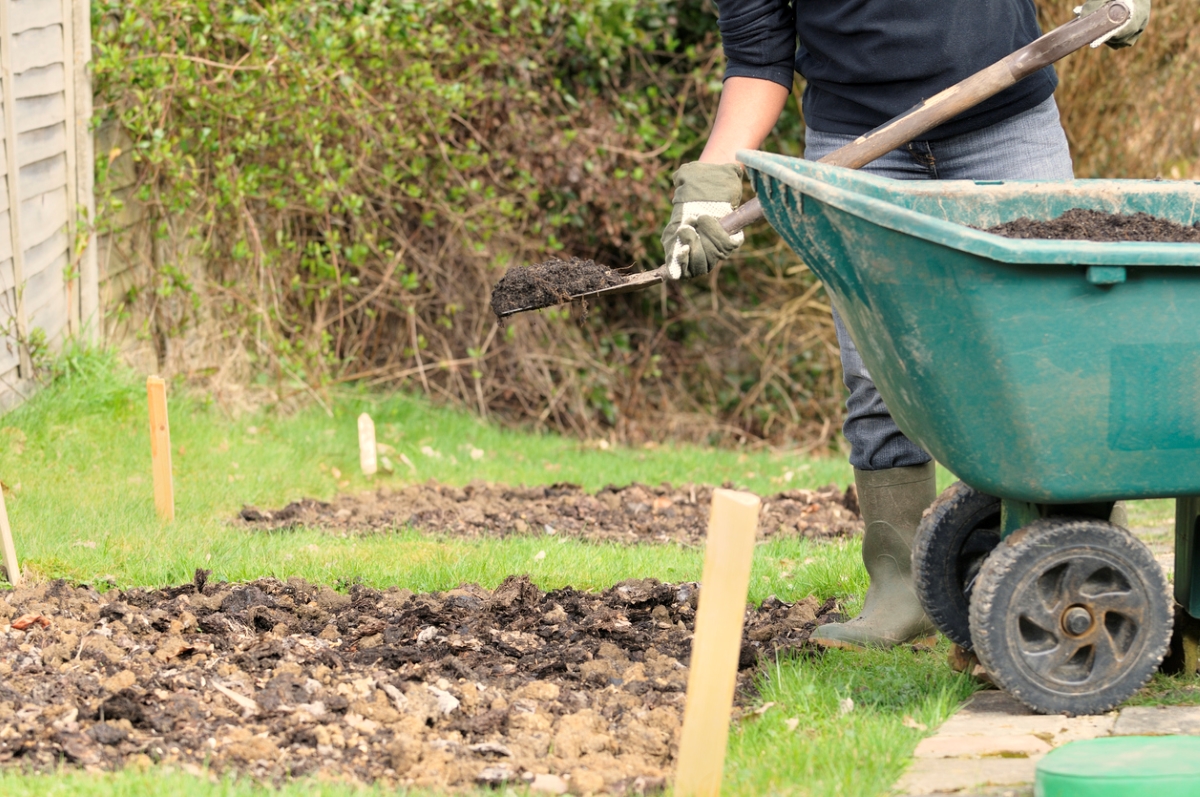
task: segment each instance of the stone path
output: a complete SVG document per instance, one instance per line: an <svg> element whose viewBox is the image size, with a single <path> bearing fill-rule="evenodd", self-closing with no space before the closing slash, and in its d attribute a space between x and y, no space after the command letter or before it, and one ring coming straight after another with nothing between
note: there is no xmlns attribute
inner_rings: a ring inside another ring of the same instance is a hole
<svg viewBox="0 0 1200 797"><path fill-rule="evenodd" d="M1003 691L984 691L976 694L968 704L941 726L935 735L922 740L915 752L915 760L895 788L902 794L927 795L968 792L972 794L990 793L977 787L992 787L991 794L1031 795L1037 760L1054 747L1070 741L1108 735L1112 732L1117 718L1115 713L1097 716L1074 717L1037 715Z"/></svg>
<svg viewBox="0 0 1200 797"><path fill-rule="evenodd" d="M1052 749L1071 741L1106 736L1200 734L1200 707L1130 707L1102 715L1075 717L1037 715L1002 691L977 692L969 703L939 728L937 733L918 744L913 764L896 785L895 792L906 795L950 795L964 797L1031 797L1037 760Z"/></svg>
<svg viewBox="0 0 1200 797"><path fill-rule="evenodd" d="M895 787L895 793L915 797L1032 797L1036 763L1049 750L1071 741L1113 735L1200 735L1200 707L1132 707L1102 715L1069 718L1061 715L1038 715L1002 691L985 691L976 694L968 704L939 728L936 734L921 741L914 754L914 761ZM1174 562L1167 526L1134 530L1150 547L1170 579Z"/></svg>

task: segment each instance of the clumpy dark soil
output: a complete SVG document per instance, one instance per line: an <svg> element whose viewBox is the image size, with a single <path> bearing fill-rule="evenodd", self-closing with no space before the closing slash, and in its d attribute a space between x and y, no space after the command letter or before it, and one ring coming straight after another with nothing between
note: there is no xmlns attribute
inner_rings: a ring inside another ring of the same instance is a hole
<svg viewBox="0 0 1200 797"><path fill-rule="evenodd" d="M330 503L307 498L273 511L245 506L238 522L255 529L322 528L341 533L375 533L410 527L429 532L474 538L486 536L503 537L516 534L555 535L601 542L702 544L706 536L712 486L653 487L635 484L620 488L609 486L592 495L573 483L534 487L509 487L478 482L459 488L430 482L392 491L339 496ZM844 537L862 531L854 488L843 491L832 485L818 490L792 490L764 498L758 531L762 537L781 535L814 538Z"/></svg>
<svg viewBox="0 0 1200 797"><path fill-rule="evenodd" d="M624 279L618 272L589 260L583 260L573 257L568 260L553 259L544 263L509 269L492 290L491 308L499 318L522 310L542 308L565 302L573 296L620 284Z"/></svg>
<svg viewBox="0 0 1200 797"><path fill-rule="evenodd" d="M989 228L985 231L1012 238L1067 240L1084 240L1102 242L1163 242L1200 243L1200 223L1189 227L1140 212L1128 215L1107 213L1077 208L1068 211L1056 219L1049 221L1022 218Z"/></svg>
<svg viewBox="0 0 1200 797"><path fill-rule="evenodd" d="M213 584L198 570L194 583L166 589L99 592L58 582L5 592L0 600L0 767L53 772L60 766L96 771L163 764L199 774L200 767L274 783L304 775L355 782L461 790L482 784L529 783L538 791L625 794L658 790L672 771L681 721L698 585L625 581L598 595L563 589L543 593L525 577L511 577L492 592L470 584L442 593L415 594L397 587L383 591L357 586L345 595L295 579ZM834 602L808 598L792 605L770 598L758 610L748 606L739 701L746 700L759 660L772 661L778 650L802 648L815 626L835 620Z"/></svg>

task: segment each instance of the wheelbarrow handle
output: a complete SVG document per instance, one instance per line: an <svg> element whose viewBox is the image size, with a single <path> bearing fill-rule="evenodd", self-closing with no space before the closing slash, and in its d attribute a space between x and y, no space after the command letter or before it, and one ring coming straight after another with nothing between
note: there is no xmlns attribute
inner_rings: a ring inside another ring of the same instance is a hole
<svg viewBox="0 0 1200 797"><path fill-rule="evenodd" d="M1130 8L1121 0L1113 0L1091 14L1076 18L1046 34L994 64L911 108L906 112L822 158L817 162L857 169L898 148L1029 76L1120 27L1130 18ZM761 203L756 197L720 219L721 226L730 235L764 218Z"/></svg>

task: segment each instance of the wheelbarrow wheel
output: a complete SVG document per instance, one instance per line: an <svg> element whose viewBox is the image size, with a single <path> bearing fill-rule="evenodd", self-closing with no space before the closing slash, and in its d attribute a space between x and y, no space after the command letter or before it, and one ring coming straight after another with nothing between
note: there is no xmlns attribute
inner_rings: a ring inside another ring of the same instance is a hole
<svg viewBox="0 0 1200 797"><path fill-rule="evenodd" d="M1119 527L1096 519L1044 518L1017 531L998 546L982 567L970 607L970 624L975 653L994 681L1031 708L1042 713L1092 714L1104 712L1125 700L1147 682L1162 661L1171 636L1172 615L1165 575L1147 547Z"/></svg>
<svg viewBox="0 0 1200 797"><path fill-rule="evenodd" d="M936 627L951 640L967 650L972 649L969 614L970 599L983 563L1000 541L1001 503L999 498L982 493L962 482L955 482L942 493L925 514L914 537L913 556L914 585L919 600Z"/></svg>

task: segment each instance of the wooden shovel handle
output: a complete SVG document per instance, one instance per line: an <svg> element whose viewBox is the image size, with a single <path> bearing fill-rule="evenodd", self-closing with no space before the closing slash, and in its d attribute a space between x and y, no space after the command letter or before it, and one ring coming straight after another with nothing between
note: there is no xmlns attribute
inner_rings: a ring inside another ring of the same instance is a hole
<svg viewBox="0 0 1200 797"><path fill-rule="evenodd" d="M1077 18L1053 30L994 64L915 106L897 117L822 158L818 162L854 169L858 169L943 123L1123 25L1130 17L1129 7L1115 0L1086 16ZM733 234L764 218L761 203L755 198L719 220L722 228Z"/></svg>

